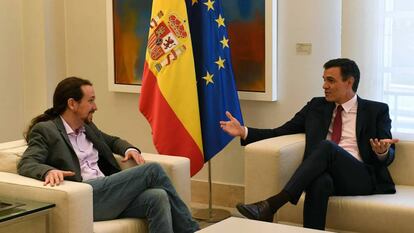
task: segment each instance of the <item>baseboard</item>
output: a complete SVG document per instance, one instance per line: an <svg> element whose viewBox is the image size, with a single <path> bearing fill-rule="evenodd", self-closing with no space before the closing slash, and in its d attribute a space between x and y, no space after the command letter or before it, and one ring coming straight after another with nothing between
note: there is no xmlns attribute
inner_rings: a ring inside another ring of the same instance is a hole
<svg viewBox="0 0 414 233"><path fill-rule="evenodd" d="M244 203L244 186L238 185L218 183L212 182L212 204L217 206L230 207L234 207L238 203ZM191 180L191 184L192 202L195 202L204 204L208 204L209 200L209 186L207 181Z"/></svg>

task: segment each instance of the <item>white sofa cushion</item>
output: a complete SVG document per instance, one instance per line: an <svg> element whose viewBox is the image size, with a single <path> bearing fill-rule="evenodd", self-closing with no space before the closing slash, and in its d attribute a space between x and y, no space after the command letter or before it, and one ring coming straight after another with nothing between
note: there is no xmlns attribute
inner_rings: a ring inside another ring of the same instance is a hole
<svg viewBox="0 0 414 233"><path fill-rule="evenodd" d="M112 233L116 232L129 233L137 233L135 232L143 233L147 233L148 231L147 219L141 219L125 218L123 219L111 220L95 222L93 227L94 229L94 233Z"/></svg>
<svg viewBox="0 0 414 233"><path fill-rule="evenodd" d="M414 229L411 224L414 214L414 197L413 199L414 190L414 186L408 186L396 185L397 193L395 194L370 195L364 196L335 196L331 197L328 205L327 220L327 229L335 231L366 232L379 232L378 229L385 233L400 232L409 232ZM298 224L303 222L303 206L305 194L303 194L300 199L297 206L287 204L277 212L277 218L281 223L285 222Z"/></svg>
<svg viewBox="0 0 414 233"><path fill-rule="evenodd" d="M20 159L20 158L16 153L10 152L4 152L0 151L0 172L6 172L13 173L17 173L17 164Z"/></svg>

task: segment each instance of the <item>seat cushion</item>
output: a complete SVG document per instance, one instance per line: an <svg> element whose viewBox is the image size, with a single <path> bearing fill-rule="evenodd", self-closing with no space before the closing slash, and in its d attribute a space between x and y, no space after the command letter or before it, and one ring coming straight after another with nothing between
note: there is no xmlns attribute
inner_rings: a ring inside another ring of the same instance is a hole
<svg viewBox="0 0 414 233"><path fill-rule="evenodd" d="M147 221L144 219L125 218L123 219L119 219L103 221L94 222L93 226L94 232L95 233L120 233L118 232L127 233L146 233L148 232L148 228Z"/></svg>
<svg viewBox="0 0 414 233"><path fill-rule="evenodd" d="M328 205L327 222L327 228L335 231L342 230L354 232L381 232L385 233L400 232L414 232L414 224L412 223L414 214L414 186L408 186L396 185L397 194L372 195L364 196L339 196L331 197ZM290 204L284 206L278 213L278 220L281 222L289 222L298 224L302 224L303 220L302 214L304 199L304 195L302 195L297 207Z"/></svg>

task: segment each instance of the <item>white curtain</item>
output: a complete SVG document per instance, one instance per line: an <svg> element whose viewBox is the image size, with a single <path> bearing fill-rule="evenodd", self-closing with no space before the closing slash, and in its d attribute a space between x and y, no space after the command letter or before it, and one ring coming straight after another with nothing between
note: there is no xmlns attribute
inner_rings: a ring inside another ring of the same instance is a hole
<svg viewBox="0 0 414 233"><path fill-rule="evenodd" d="M414 1L410 0L343 0L342 24L342 56L352 58L359 64L361 71L361 79L358 94L362 97L388 103L391 117L394 137L402 139L414 139Z"/></svg>

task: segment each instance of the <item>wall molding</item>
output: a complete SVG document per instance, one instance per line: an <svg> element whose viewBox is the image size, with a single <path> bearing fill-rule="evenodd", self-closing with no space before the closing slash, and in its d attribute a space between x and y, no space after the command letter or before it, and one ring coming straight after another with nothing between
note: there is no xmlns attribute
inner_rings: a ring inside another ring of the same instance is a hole
<svg viewBox="0 0 414 233"><path fill-rule="evenodd" d="M212 204L217 206L230 207L234 208L237 203L244 203L244 186L240 185L229 184L221 183L217 183L213 182L212 187ZM207 181L197 180L192 179L191 184L192 202L197 203L208 204L209 200L209 186Z"/></svg>

